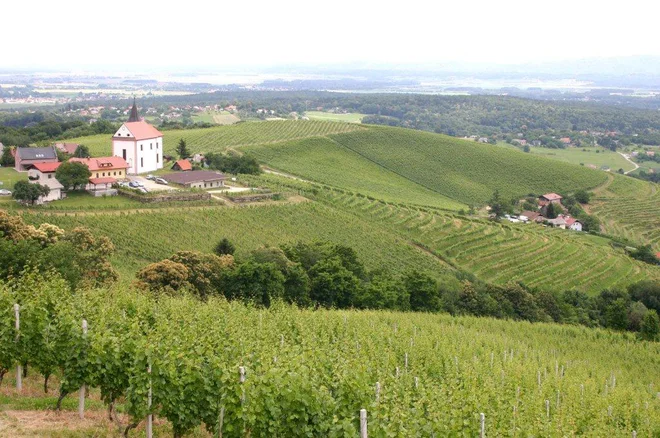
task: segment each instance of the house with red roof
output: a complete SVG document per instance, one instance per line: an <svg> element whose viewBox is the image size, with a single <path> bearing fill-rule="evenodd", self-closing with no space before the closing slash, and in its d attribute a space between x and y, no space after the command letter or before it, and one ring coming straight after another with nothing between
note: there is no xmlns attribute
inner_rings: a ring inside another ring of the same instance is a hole
<svg viewBox="0 0 660 438"><path fill-rule="evenodd" d="M127 162L121 157L114 156L112 157L80 158L71 158L68 162L76 162L84 164L89 168L91 175L86 190L97 196L106 195L113 195L117 192L112 188L112 184L116 183L120 179L125 179L129 166Z"/></svg>
<svg viewBox="0 0 660 438"><path fill-rule="evenodd" d="M174 165L172 166L172 170L183 171L192 171L192 166L191 162L185 159L181 159L181 160L176 161Z"/></svg>
<svg viewBox="0 0 660 438"><path fill-rule="evenodd" d="M559 195L555 193L548 193L539 197L539 201L538 202L541 207L544 207L550 203L561 204L561 199L563 198Z"/></svg>
<svg viewBox="0 0 660 438"><path fill-rule="evenodd" d="M62 199L66 196L63 190L63 185L55 178L55 173L61 164L61 162L39 162L28 165L28 181L34 184L38 184L49 187L50 191L48 195L40 197L35 203L39 205L51 201Z"/></svg>
<svg viewBox="0 0 660 438"><path fill-rule="evenodd" d="M155 171L163 168L163 136L161 132L140 118L136 104L135 99L130 112L129 120L121 126L112 138L112 144L113 156L120 157L128 163L128 174L137 174Z"/></svg>
<svg viewBox="0 0 660 438"><path fill-rule="evenodd" d="M77 149L79 145L80 144L74 143L55 143L55 148L60 151L69 155L74 155L74 154Z"/></svg>

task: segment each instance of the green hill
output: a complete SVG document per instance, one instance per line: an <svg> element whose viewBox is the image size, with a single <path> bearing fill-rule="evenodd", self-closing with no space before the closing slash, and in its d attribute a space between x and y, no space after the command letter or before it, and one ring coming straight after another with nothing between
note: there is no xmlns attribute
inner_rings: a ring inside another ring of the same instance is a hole
<svg viewBox="0 0 660 438"><path fill-rule="evenodd" d="M530 193L563 192L592 188L606 181L605 173L492 146L436 134L399 128L369 126L365 129L349 133L330 135L326 141L316 139L255 146L243 148L267 164L304 177L326 183L359 190L358 181L365 176L346 165L347 160L356 160L355 154L372 163L385 175L395 174L444 197L466 204L485 204L497 188L505 198L525 196ZM338 155L337 148L352 153L351 157L333 158ZM369 190L379 190L372 186ZM372 179L369 173L366 179Z"/></svg>

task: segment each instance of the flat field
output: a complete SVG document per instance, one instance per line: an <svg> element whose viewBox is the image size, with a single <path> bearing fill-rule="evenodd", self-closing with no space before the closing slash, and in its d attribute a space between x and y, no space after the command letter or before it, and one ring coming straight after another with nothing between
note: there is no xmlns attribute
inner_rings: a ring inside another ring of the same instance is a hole
<svg viewBox="0 0 660 438"><path fill-rule="evenodd" d="M339 114L327 112L319 111L306 111L305 113L310 119L315 120L321 120L342 122L353 123L361 123L363 117L365 117L365 114L357 113L351 113Z"/></svg>

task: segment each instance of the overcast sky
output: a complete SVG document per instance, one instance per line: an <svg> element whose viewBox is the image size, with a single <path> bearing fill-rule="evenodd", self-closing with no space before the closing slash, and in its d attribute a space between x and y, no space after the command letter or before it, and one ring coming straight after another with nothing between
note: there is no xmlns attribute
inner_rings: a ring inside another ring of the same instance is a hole
<svg viewBox="0 0 660 438"><path fill-rule="evenodd" d="M189 65L222 67L290 64L381 63L397 64L449 62L508 63L542 62L581 58L640 55L660 55L657 7L649 8L651 1L599 2L578 0L526 1L430 1L408 0L386 1L336 0L316 1L312 0L185 1L116 0L111 2L77 1L31 1L7 0L0 7L3 18L0 28L0 67L48 66L57 69L66 69L68 65L94 67L111 64L123 70L153 66Z"/></svg>

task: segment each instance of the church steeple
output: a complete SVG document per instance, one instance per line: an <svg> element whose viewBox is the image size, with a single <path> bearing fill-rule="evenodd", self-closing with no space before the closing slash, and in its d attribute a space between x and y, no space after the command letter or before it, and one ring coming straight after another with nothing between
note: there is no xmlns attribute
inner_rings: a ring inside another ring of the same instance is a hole
<svg viewBox="0 0 660 438"><path fill-rule="evenodd" d="M136 104L136 100L134 96L134 100L133 105L131 109L130 114L128 121L129 122L136 122L140 121L140 116L139 118L138 110Z"/></svg>

